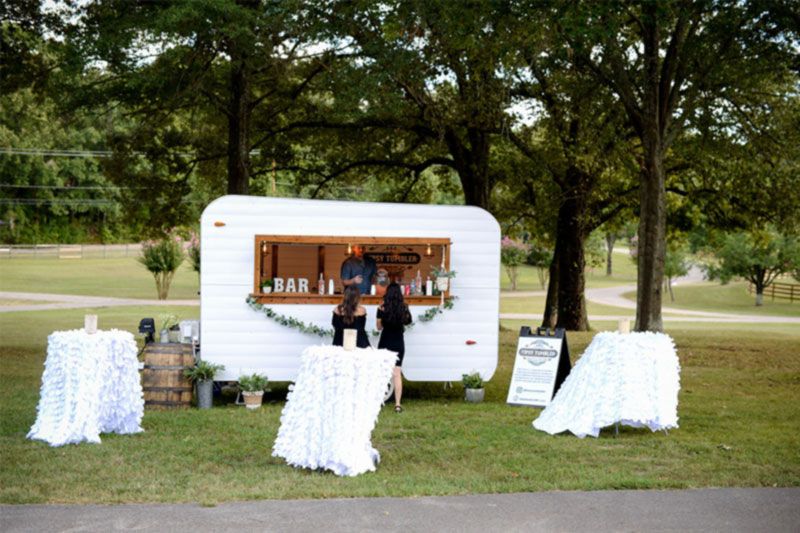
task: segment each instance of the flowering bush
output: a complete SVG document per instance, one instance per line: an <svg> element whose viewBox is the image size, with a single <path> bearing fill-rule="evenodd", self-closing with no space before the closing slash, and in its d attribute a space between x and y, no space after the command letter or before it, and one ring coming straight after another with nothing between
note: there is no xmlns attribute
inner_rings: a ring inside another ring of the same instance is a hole
<svg viewBox="0 0 800 533"><path fill-rule="evenodd" d="M511 290L516 290L517 274L518 276L517 267L525 263L529 252L529 245L517 241L507 236L501 241L501 261L509 277L511 284Z"/></svg>
<svg viewBox="0 0 800 533"><path fill-rule="evenodd" d="M188 242L187 253L188 258L194 271L200 274L200 242L198 237L196 233L192 232L190 238Z"/></svg>
<svg viewBox="0 0 800 533"><path fill-rule="evenodd" d="M184 254L180 240L174 237L168 237L159 241L150 241L143 243L141 255L137 260L142 264L153 274L156 284L159 299L164 301L167 297L170 285L175 272L183 261Z"/></svg>

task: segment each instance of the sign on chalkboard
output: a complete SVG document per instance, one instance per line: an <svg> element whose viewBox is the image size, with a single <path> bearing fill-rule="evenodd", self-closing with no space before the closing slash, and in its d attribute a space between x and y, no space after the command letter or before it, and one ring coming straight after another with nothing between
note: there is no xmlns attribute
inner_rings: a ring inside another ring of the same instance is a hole
<svg viewBox="0 0 800 533"><path fill-rule="evenodd" d="M520 331L514 367L507 399L508 404L544 407L548 405L569 373L571 368L565 329L537 328L534 333L529 326L523 326Z"/></svg>

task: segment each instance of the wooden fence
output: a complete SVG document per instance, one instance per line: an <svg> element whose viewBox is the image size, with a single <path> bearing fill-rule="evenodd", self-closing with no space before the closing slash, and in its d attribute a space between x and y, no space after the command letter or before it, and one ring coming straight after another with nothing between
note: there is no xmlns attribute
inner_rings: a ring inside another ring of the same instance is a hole
<svg viewBox="0 0 800 533"><path fill-rule="evenodd" d="M141 248L140 242L130 244L113 244L101 245L77 244L73 245L63 244L10 245L0 244L0 259L26 258L73 259L129 257L139 255Z"/></svg>
<svg viewBox="0 0 800 533"><path fill-rule="evenodd" d="M764 289L764 296L766 297L771 296L772 300L779 299L784 299L793 302L796 300L800 301L800 284L773 282L772 284ZM748 285L748 294L755 294L755 288L754 284L750 283Z"/></svg>

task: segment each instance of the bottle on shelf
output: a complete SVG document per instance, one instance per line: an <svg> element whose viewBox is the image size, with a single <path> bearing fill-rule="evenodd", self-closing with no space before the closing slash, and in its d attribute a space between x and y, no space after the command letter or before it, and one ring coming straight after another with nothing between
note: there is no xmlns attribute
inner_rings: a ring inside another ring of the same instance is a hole
<svg viewBox="0 0 800 533"><path fill-rule="evenodd" d="M333 278L330 278L328 284L328 294L330 295L334 295L335 291L334 281Z"/></svg>
<svg viewBox="0 0 800 533"><path fill-rule="evenodd" d="M415 279L412 278L411 282L410 282L408 294L412 295L416 294L416 286Z"/></svg>
<svg viewBox="0 0 800 533"><path fill-rule="evenodd" d="M318 282L318 294L320 295L324 295L325 293L325 282L323 274L324 273L320 273L319 279Z"/></svg>
<svg viewBox="0 0 800 533"><path fill-rule="evenodd" d="M416 292L415 294L419 295L423 293L422 277L421 276L420 270L418 269L416 276L415 283L416 281Z"/></svg>
<svg viewBox="0 0 800 533"><path fill-rule="evenodd" d="M433 294L433 283L429 276L426 276L425 289L425 295L429 296Z"/></svg>

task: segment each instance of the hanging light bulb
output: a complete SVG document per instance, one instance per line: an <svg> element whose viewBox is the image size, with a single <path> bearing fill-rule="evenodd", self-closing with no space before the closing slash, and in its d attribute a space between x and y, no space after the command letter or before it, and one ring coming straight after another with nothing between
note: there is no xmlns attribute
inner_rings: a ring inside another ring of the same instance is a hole
<svg viewBox="0 0 800 533"><path fill-rule="evenodd" d="M267 242L265 241L261 241L261 251L262 255L267 255L268 253L268 249Z"/></svg>
<svg viewBox="0 0 800 533"><path fill-rule="evenodd" d="M428 243L427 246L426 250L424 255L427 257L432 257L433 255L430 243Z"/></svg>
<svg viewBox="0 0 800 533"><path fill-rule="evenodd" d="M347 256L352 255L352 248L351 243L348 243L346 253Z"/></svg>

